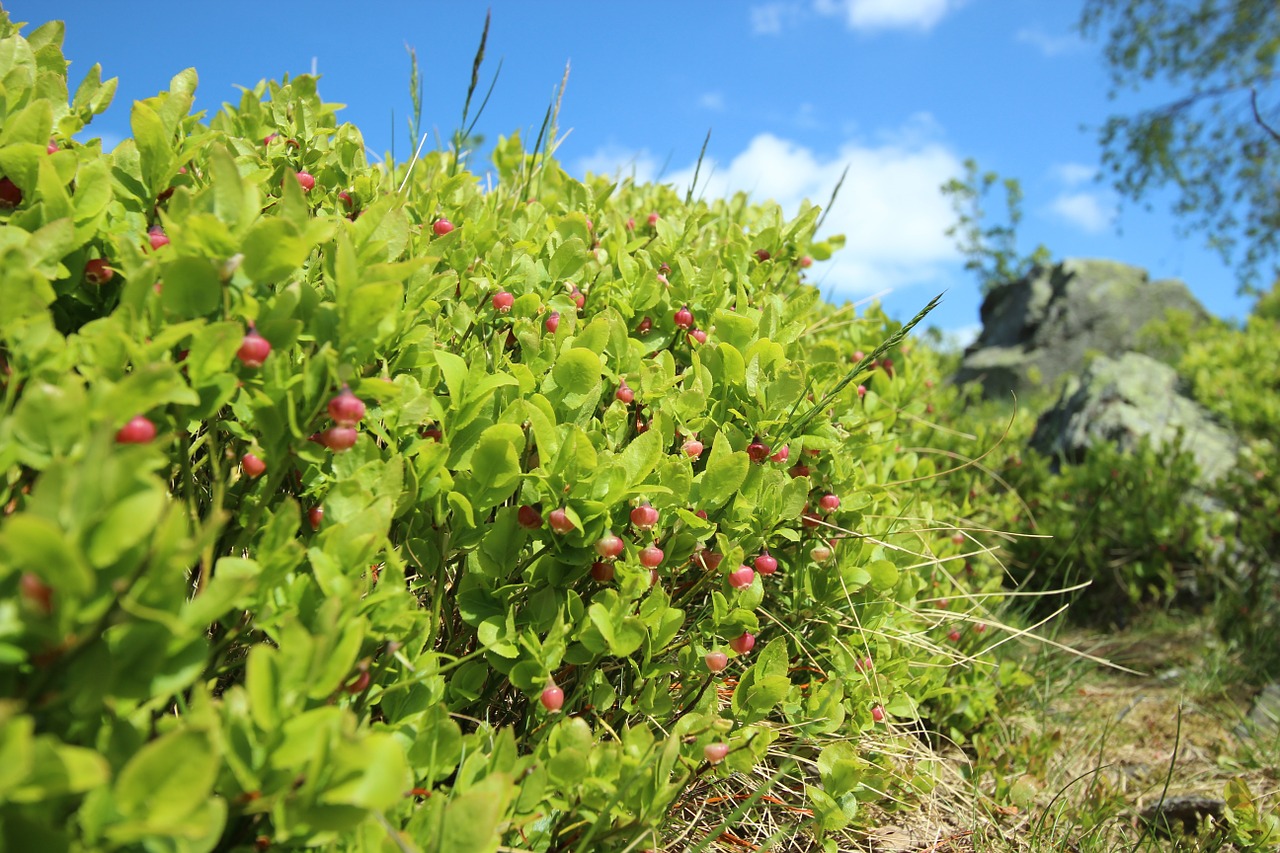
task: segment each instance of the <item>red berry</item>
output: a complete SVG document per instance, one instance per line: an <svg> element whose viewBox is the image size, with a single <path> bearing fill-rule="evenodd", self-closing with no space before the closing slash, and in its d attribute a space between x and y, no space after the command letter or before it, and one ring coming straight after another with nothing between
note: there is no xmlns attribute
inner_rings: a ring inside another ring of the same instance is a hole
<svg viewBox="0 0 1280 853"><path fill-rule="evenodd" d="M324 513L323 507L319 506L314 506L308 510L307 517L311 527L314 530L318 529L322 522Z"/></svg>
<svg viewBox="0 0 1280 853"><path fill-rule="evenodd" d="M643 335L648 334L652 327L652 319L646 315L638 325L636 330L638 334Z"/></svg>
<svg viewBox="0 0 1280 853"><path fill-rule="evenodd" d="M564 694L562 689L553 684L549 684L542 692L540 696L540 702L547 711L552 713L559 712L563 705L564 699Z"/></svg>
<svg viewBox="0 0 1280 853"><path fill-rule="evenodd" d="M952 628L949 632L947 636L951 642L958 642L961 638L961 634L958 629Z"/></svg>
<svg viewBox="0 0 1280 853"><path fill-rule="evenodd" d="M354 206L354 201L350 193L344 190L338 193L338 200L344 205L349 208Z"/></svg>
<svg viewBox="0 0 1280 853"><path fill-rule="evenodd" d="M775 558L766 551L755 558L754 563L755 570L763 575L770 575L776 572L778 564Z"/></svg>
<svg viewBox="0 0 1280 853"><path fill-rule="evenodd" d="M453 231L455 226L446 218L442 218L435 221L432 226L435 236L443 236Z"/></svg>
<svg viewBox="0 0 1280 853"><path fill-rule="evenodd" d="M625 404L630 404L634 399L634 392L626 383L623 379L615 392L615 398Z"/></svg>
<svg viewBox="0 0 1280 853"><path fill-rule="evenodd" d="M420 429L420 435L425 438L438 442L442 441L443 435L439 427L434 425Z"/></svg>
<svg viewBox="0 0 1280 853"><path fill-rule="evenodd" d="M707 340L707 334L704 330L698 329L693 329L688 333L687 337L690 344L705 344Z"/></svg>
<svg viewBox="0 0 1280 853"><path fill-rule="evenodd" d="M0 178L0 207L7 208L14 208L21 204L23 198L23 194L20 188L7 177Z"/></svg>
<svg viewBox="0 0 1280 853"><path fill-rule="evenodd" d="M614 578L615 572L614 564L611 562L598 561L594 561L589 572L595 581L602 583L606 583L610 581Z"/></svg>
<svg viewBox="0 0 1280 853"><path fill-rule="evenodd" d="M251 478L256 478L265 472L267 466L265 462L253 453L247 453L242 456L241 462L244 473Z"/></svg>
<svg viewBox="0 0 1280 853"><path fill-rule="evenodd" d="M723 560L723 555L715 552L704 552L697 556L696 560L705 570L710 571L716 570Z"/></svg>
<svg viewBox="0 0 1280 853"><path fill-rule="evenodd" d="M237 351L237 357L246 367L255 368L261 367L273 349L267 340L259 335L255 328L251 325Z"/></svg>
<svg viewBox="0 0 1280 853"><path fill-rule="evenodd" d="M547 318L545 322L546 331L551 334L555 334L558 328L560 318L560 314L557 312L552 312Z"/></svg>
<svg viewBox="0 0 1280 853"><path fill-rule="evenodd" d="M563 508L559 508L549 511L547 518L548 522L553 531L559 534L567 534L573 531L575 527L574 523Z"/></svg>
<svg viewBox="0 0 1280 853"><path fill-rule="evenodd" d="M40 577L30 572L24 572L19 579L19 591L22 599L44 614L49 615L53 610L53 589Z"/></svg>
<svg viewBox="0 0 1280 853"><path fill-rule="evenodd" d="M598 555L603 558L616 558L624 552L625 548L625 544L622 539L611 533L607 533L598 540L595 544L595 549Z"/></svg>
<svg viewBox="0 0 1280 853"><path fill-rule="evenodd" d="M771 460L777 463L784 463L789 457L789 445L784 445L777 451L773 453L770 457Z"/></svg>
<svg viewBox="0 0 1280 853"><path fill-rule="evenodd" d="M823 495L819 500L819 505L821 509L828 512L833 511L840 506L840 500L838 496L829 493Z"/></svg>
<svg viewBox="0 0 1280 853"><path fill-rule="evenodd" d="M764 262L770 260L771 254L767 250L761 249L757 249L754 253L757 258L760 262Z"/></svg>
<svg viewBox="0 0 1280 853"><path fill-rule="evenodd" d="M974 631L979 634L985 633L987 629L986 623L979 622L974 625Z"/></svg>
<svg viewBox="0 0 1280 853"><path fill-rule="evenodd" d="M514 302L514 295L507 291L501 291L493 295L491 302L494 309L501 313L508 313Z"/></svg>
<svg viewBox="0 0 1280 853"><path fill-rule="evenodd" d="M745 654L751 651L755 644L755 636L747 631L730 641L730 645L733 650L739 654Z"/></svg>
<svg viewBox="0 0 1280 853"><path fill-rule="evenodd" d="M162 226L157 225L151 227L148 232L149 244L153 250L159 249L163 246L168 245L170 241L165 232Z"/></svg>
<svg viewBox="0 0 1280 853"><path fill-rule="evenodd" d="M728 657L724 652L712 652L705 655L705 662L709 671L716 673L723 671L727 667Z"/></svg>
<svg viewBox="0 0 1280 853"><path fill-rule="evenodd" d="M631 522L637 529L644 530L650 530L656 525L659 519L659 511L647 503L639 506L631 510L630 516Z"/></svg>
<svg viewBox="0 0 1280 853"><path fill-rule="evenodd" d="M821 526L821 519L813 513L808 511L806 507L806 511L802 513L801 519L804 526L814 528Z"/></svg>
<svg viewBox="0 0 1280 853"><path fill-rule="evenodd" d="M769 445L762 443L757 436L747 448L747 452L752 462L759 463L770 456L770 450Z"/></svg>
<svg viewBox="0 0 1280 853"><path fill-rule="evenodd" d="M116 442L124 444L141 443L146 443L154 439L157 433L156 427L149 419L142 415L137 415L125 424L116 434Z"/></svg>
<svg viewBox="0 0 1280 853"><path fill-rule="evenodd" d="M330 417L340 426L353 426L363 418L366 412L366 407L363 401L354 395L349 386L344 384L339 394L330 400L327 407Z"/></svg>
<svg viewBox="0 0 1280 853"><path fill-rule="evenodd" d="M530 530L542 528L543 520L541 513L534 507L527 505L522 505L518 508L517 515L517 519L520 526Z"/></svg>
<svg viewBox="0 0 1280 853"><path fill-rule="evenodd" d="M301 171L296 174L297 181L304 193L310 192L315 187L315 178L309 173L305 171Z"/></svg>
<svg viewBox="0 0 1280 853"><path fill-rule="evenodd" d="M810 469L806 464L800 463L790 468L789 473L792 478L805 477L809 476L810 472Z"/></svg>
<svg viewBox="0 0 1280 853"><path fill-rule="evenodd" d="M655 545L650 545L641 550L639 556L639 560L642 565L649 568L655 568L662 563L665 555L663 551Z"/></svg>
<svg viewBox="0 0 1280 853"><path fill-rule="evenodd" d="M694 320L692 313L686 305L674 313L674 321L677 326L684 329L688 329L692 327Z"/></svg>
<svg viewBox="0 0 1280 853"><path fill-rule="evenodd" d="M114 271L110 266L108 261L103 258L95 258L87 261L84 272L85 280L92 285L101 285L109 282L114 275Z"/></svg>
<svg viewBox="0 0 1280 853"><path fill-rule="evenodd" d="M322 445L334 452L344 452L354 446L358 437L358 432L354 427L346 426L333 426L319 433L319 440Z"/></svg>
<svg viewBox="0 0 1280 853"><path fill-rule="evenodd" d="M657 221L659 221L659 214L656 212L651 212L648 216L648 224L651 226L656 225Z"/></svg>
<svg viewBox="0 0 1280 853"><path fill-rule="evenodd" d="M722 742L716 742L708 744L704 748L704 755L709 764L718 764L722 762L726 756L729 750L729 746Z"/></svg>
<svg viewBox="0 0 1280 853"><path fill-rule="evenodd" d="M263 139L263 144L268 145L279 137L279 133L272 133Z"/></svg>
<svg viewBox="0 0 1280 853"><path fill-rule="evenodd" d="M361 693L368 689L371 682L371 673L366 669L360 672L345 688L348 693L353 695Z"/></svg>
<svg viewBox="0 0 1280 853"><path fill-rule="evenodd" d="M683 443L683 452L691 458L698 458L703 451L704 445L695 438L691 438Z"/></svg>
<svg viewBox="0 0 1280 853"><path fill-rule="evenodd" d="M736 589L745 589L751 586L754 580L755 574L753 568L743 565L736 570L730 573L728 577L730 585Z"/></svg>
<svg viewBox="0 0 1280 853"><path fill-rule="evenodd" d="M876 704L871 710L871 714L874 721L878 723L884 721L885 717L885 712L882 706Z"/></svg>
<svg viewBox="0 0 1280 853"><path fill-rule="evenodd" d="M703 520L708 520L708 515L706 511L702 509L700 509L695 512L695 516Z"/></svg>

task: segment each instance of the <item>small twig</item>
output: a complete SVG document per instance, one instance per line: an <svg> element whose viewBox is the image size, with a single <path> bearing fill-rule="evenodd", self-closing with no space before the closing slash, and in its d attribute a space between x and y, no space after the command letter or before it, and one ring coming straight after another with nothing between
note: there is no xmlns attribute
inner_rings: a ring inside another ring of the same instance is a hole
<svg viewBox="0 0 1280 853"><path fill-rule="evenodd" d="M1251 104L1253 115L1255 120L1276 142L1280 142L1280 133L1271 127L1262 117L1259 110L1257 100L1257 89L1251 89Z"/></svg>

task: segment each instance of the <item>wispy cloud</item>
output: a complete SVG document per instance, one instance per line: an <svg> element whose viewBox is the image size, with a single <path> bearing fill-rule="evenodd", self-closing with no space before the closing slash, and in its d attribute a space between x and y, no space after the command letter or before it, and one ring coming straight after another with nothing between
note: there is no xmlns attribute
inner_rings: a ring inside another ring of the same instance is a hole
<svg viewBox="0 0 1280 853"><path fill-rule="evenodd" d="M1085 49L1086 44L1077 34L1062 34L1054 35L1046 32L1039 26L1019 30L1016 34L1015 38L1018 42L1028 44L1036 48L1046 57L1055 57Z"/></svg>
<svg viewBox="0 0 1280 853"><path fill-rule="evenodd" d="M1107 229L1114 218L1115 212L1114 207L1105 202L1100 193L1083 191L1063 193L1056 197L1050 205L1051 211L1061 219L1088 233L1099 233Z"/></svg>
<svg viewBox="0 0 1280 853"><path fill-rule="evenodd" d="M926 31L934 27L949 13L963 5L966 0L815 0L814 9L821 14L843 17L849 29L860 30L913 29Z"/></svg>
<svg viewBox="0 0 1280 853"><path fill-rule="evenodd" d="M579 175L591 174L624 177L633 177L636 183L648 183L657 179L660 163L647 149L633 150L615 145L606 145L587 156L577 160L574 165L574 172Z"/></svg>
<svg viewBox="0 0 1280 853"><path fill-rule="evenodd" d="M1062 163L1052 166L1052 172L1056 180L1068 187L1074 187L1094 180L1098 173L1096 167L1078 163Z"/></svg>
<svg viewBox="0 0 1280 853"><path fill-rule="evenodd" d="M802 12L801 8L796 2L771 2L752 6L749 11L750 22L753 33L760 35L779 35L788 27L795 24L801 16Z"/></svg>
<svg viewBox="0 0 1280 853"><path fill-rule="evenodd" d="M813 271L821 277L822 290L838 299L855 298L895 287L937 281L956 260L955 248L944 234L954 215L937 188L962 170L959 156L941 144L921 138L918 128L909 128L877 143L848 140L834 154L824 155L798 143L765 132L754 137L742 152L725 161L709 158L703 164L696 195L703 197L727 197L744 190L757 202L776 201L788 216L796 215L803 200L825 205L847 164L849 173L824 225L824 234L845 234L847 247ZM580 163L604 164L611 156L617 165L635 164L638 178L646 177L638 166L654 162L649 153L615 150L598 152ZM661 178L683 192L693 180L693 163ZM616 170L597 168L598 172L614 174Z"/></svg>
<svg viewBox="0 0 1280 853"><path fill-rule="evenodd" d="M701 95L698 102L700 107L711 111L720 112L724 111L725 107L725 100L723 94L717 91L710 91Z"/></svg>

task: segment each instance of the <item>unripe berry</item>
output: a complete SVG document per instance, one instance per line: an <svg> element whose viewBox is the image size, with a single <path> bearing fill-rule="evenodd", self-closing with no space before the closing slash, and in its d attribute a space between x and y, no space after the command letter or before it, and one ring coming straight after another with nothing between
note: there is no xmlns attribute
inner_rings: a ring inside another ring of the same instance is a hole
<svg viewBox="0 0 1280 853"><path fill-rule="evenodd" d="M776 559L766 551L755 558L754 563L755 570L763 575L770 575L776 572L778 564Z"/></svg>
<svg viewBox="0 0 1280 853"><path fill-rule="evenodd" d="M122 444L146 443L154 439L157 433L156 427L149 419L142 415L137 415L130 420L117 432L115 441Z"/></svg>
<svg viewBox="0 0 1280 853"><path fill-rule="evenodd" d="M251 478L256 478L262 475L266 469L266 463L260 458L252 453L247 453L242 456L241 464L242 469L247 476Z"/></svg>
<svg viewBox="0 0 1280 853"><path fill-rule="evenodd" d="M257 332L254 326L250 325L249 329L245 335L240 346L237 351L237 357L247 368L260 368L272 351L270 343Z"/></svg>
<svg viewBox="0 0 1280 853"><path fill-rule="evenodd" d="M665 555L663 551L655 545L650 545L641 550L639 556L639 560L642 565L649 568L655 568L662 563Z"/></svg>
<svg viewBox="0 0 1280 853"><path fill-rule="evenodd" d="M811 558L816 562L824 562L831 557L832 551L830 547L823 545L813 546L810 552Z"/></svg>
<svg viewBox="0 0 1280 853"><path fill-rule="evenodd" d="M708 670L714 673L722 672L727 666L728 658L724 652L712 652L705 655L705 662Z"/></svg>
<svg viewBox="0 0 1280 853"><path fill-rule="evenodd" d="M630 516L631 522L637 529L644 530L650 530L656 525L659 519L659 511L647 503L632 509Z"/></svg>
<svg viewBox="0 0 1280 853"><path fill-rule="evenodd" d="M494 309L502 313L508 313L514 302L514 295L507 291L501 291L493 295L491 302Z"/></svg>
<svg viewBox="0 0 1280 853"><path fill-rule="evenodd" d="M435 236L443 236L451 232L455 226L446 218L442 218L435 221L432 226Z"/></svg>
<svg viewBox="0 0 1280 853"><path fill-rule="evenodd" d="M624 552L625 548L625 544L622 539L611 533L607 533L598 540L595 544L595 549L598 555L603 558L616 558Z"/></svg>
<svg viewBox="0 0 1280 853"><path fill-rule="evenodd" d="M819 500L819 505L821 509L827 512L833 511L840 506L840 500L838 496L829 493L823 495Z"/></svg>
<svg viewBox="0 0 1280 853"><path fill-rule="evenodd" d="M689 458L698 458L703 451L704 445L695 438L691 438L683 443L683 451Z"/></svg>
<svg viewBox="0 0 1280 853"><path fill-rule="evenodd" d="M754 580L755 575L754 570L750 567L743 565L736 570L730 573L728 577L730 585L736 589L745 589L751 586Z"/></svg>
<svg viewBox="0 0 1280 853"><path fill-rule="evenodd" d="M563 690L552 683L547 686L542 692L540 696L540 702L547 711L553 713L559 712L563 705L564 699Z"/></svg>
<svg viewBox="0 0 1280 853"><path fill-rule="evenodd" d="M630 404L634 399L634 392L626 383L623 379L615 392L615 398L625 404Z"/></svg>
<svg viewBox="0 0 1280 853"><path fill-rule="evenodd" d="M330 417L340 426L353 426L363 418L366 412L365 403L352 392L349 386L344 384L340 392L329 401L327 408Z"/></svg>
<svg viewBox="0 0 1280 853"><path fill-rule="evenodd" d="M704 748L704 755L709 764L718 764L722 762L726 756L729 750L729 746L722 742L716 742L708 744Z"/></svg>
<svg viewBox="0 0 1280 853"><path fill-rule="evenodd" d="M547 520L552 530L559 534L567 534L573 531L575 526L563 508L558 508L550 511L547 516Z"/></svg>
<svg viewBox="0 0 1280 853"><path fill-rule="evenodd" d="M755 636L747 631L730 641L730 645L733 650L739 654L745 654L751 651L755 644Z"/></svg>
<svg viewBox="0 0 1280 853"><path fill-rule="evenodd" d="M813 261L812 257L805 255L807 256L802 256L799 260L799 266L802 268L808 268L812 265Z"/></svg>

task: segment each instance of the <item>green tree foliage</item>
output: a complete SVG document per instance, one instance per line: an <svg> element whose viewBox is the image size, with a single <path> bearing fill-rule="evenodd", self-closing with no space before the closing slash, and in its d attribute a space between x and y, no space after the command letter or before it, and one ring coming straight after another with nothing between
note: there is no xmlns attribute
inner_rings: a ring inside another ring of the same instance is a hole
<svg viewBox="0 0 1280 853"><path fill-rule="evenodd" d="M1020 256L1017 251L1017 229L1022 217L1022 192L1019 182L1013 178L1001 179L995 171L981 171L976 161L971 158L965 161L965 175L961 178L954 178L942 186L942 192L950 198L958 221L945 232L955 239L958 248L966 258L965 269L978 274L984 295L1000 284L1024 277L1035 267L1047 263L1050 257L1049 250L1041 244L1029 255ZM984 206L992 189L998 183L1004 188L1007 223L989 224L988 213Z"/></svg>
<svg viewBox="0 0 1280 853"><path fill-rule="evenodd" d="M1268 260L1274 261L1280 249L1280 91L1275 61L1280 50L1280 5L1272 0L1086 0L1080 24L1085 35L1103 35L1114 95L1128 89L1139 91L1156 83L1174 87L1181 95L1127 115L1112 115L1099 131L1106 165L1119 192L1134 200L1147 199L1152 191L1164 187L1176 189L1175 211L1184 218L1187 232L1207 232L1209 244L1237 266L1245 288L1253 286Z"/></svg>

